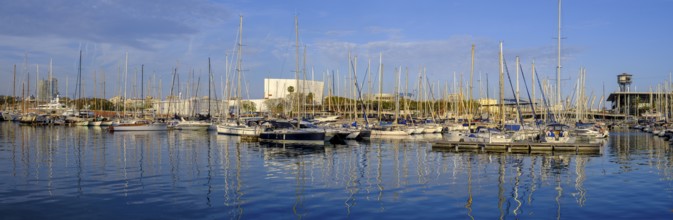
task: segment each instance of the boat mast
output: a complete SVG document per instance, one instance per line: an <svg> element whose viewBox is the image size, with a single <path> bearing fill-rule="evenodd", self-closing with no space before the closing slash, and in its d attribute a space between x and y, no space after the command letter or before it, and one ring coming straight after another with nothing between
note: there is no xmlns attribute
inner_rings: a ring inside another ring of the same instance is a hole
<svg viewBox="0 0 673 220"><path fill-rule="evenodd" d="M556 87L557 91L556 92L557 105L561 106L561 67L562 69L561 62L561 6L562 0L558 0L558 26L557 47L558 45L557 52L557 62Z"/></svg>
<svg viewBox="0 0 673 220"><path fill-rule="evenodd" d="M499 45L499 97L499 104L500 124L504 125L505 120L504 103L504 66L503 47L502 40Z"/></svg>
<svg viewBox="0 0 673 220"><path fill-rule="evenodd" d="M225 97L224 107L225 111L224 117L225 121L229 119L230 109L229 104L231 92L229 78L229 73L230 71L228 54L229 53L225 54L225 83L223 87L224 88L223 92Z"/></svg>
<svg viewBox="0 0 673 220"><path fill-rule="evenodd" d="M80 50L79 62L78 71L78 99L81 99L81 71L82 55L82 51ZM78 109L78 113L79 113L80 107L78 106L77 105ZM80 100L79 100L80 102L82 101Z"/></svg>
<svg viewBox="0 0 673 220"><path fill-rule="evenodd" d="M302 107L302 112L301 112L303 116L301 117L306 117L307 112L306 99L308 93L306 93L306 79L307 81L306 75L307 71L306 70L306 49L307 47L304 43L303 55L303 59L302 78L303 78L302 85L302 92L300 97L299 95L301 105Z"/></svg>
<svg viewBox="0 0 673 220"><path fill-rule="evenodd" d="M208 91L209 89L208 96L208 111L207 118L210 119L211 115L211 91L212 75L211 64L211 60L209 56L208 61L208 72L209 82Z"/></svg>
<svg viewBox="0 0 673 220"><path fill-rule="evenodd" d="M522 126L523 124L523 119L521 115L520 108L520 98L519 81L520 65L520 61L519 56L516 56L516 61L515 59L516 65L516 88L514 92L515 100L517 107L517 119ZM509 71L508 73L507 72L509 78Z"/></svg>
<svg viewBox="0 0 673 220"><path fill-rule="evenodd" d="M16 99L16 64L14 64L13 67L13 94L12 99L13 97L13 103L15 103ZM12 110L16 110L16 104L14 104L14 109Z"/></svg>
<svg viewBox="0 0 673 220"><path fill-rule="evenodd" d="M237 73L237 106L236 117L237 121L240 117L241 105L241 82L242 60L242 30L243 18L244 17L240 16L239 27L239 39L238 46Z"/></svg>
<svg viewBox="0 0 673 220"><path fill-rule="evenodd" d="M394 117L393 126L397 126L398 122L399 104L399 82L400 72L401 66L400 68L396 68L395 73L396 74L395 79L395 85L394 89L395 95L394 93L395 108Z"/></svg>
<svg viewBox="0 0 673 220"><path fill-rule="evenodd" d="M532 81L531 79L532 85L532 99L530 100L532 105L536 105L535 100L536 100L535 89L535 60L533 60L532 65ZM533 120L536 121L536 120L537 119Z"/></svg>
<svg viewBox="0 0 673 220"><path fill-rule="evenodd" d="M142 117L144 117L145 102L144 91L144 64L141 64L141 96L140 98L142 99L141 116Z"/></svg>
<svg viewBox="0 0 673 220"><path fill-rule="evenodd" d="M473 90L473 84L474 66L475 46L476 45L472 44L471 51L471 66L470 73L469 92L469 102L468 100L469 106L469 110L470 114L473 114ZM472 115L472 118L474 118L474 115Z"/></svg>
<svg viewBox="0 0 673 220"><path fill-rule="evenodd" d="M296 51L295 56L295 92L299 91L298 87L299 83L298 80L299 76L299 41L298 20L298 16L295 15L295 37L296 35L295 43L295 47ZM300 114L296 113L297 117L297 128L301 127L300 126L300 122L299 115ZM300 107L300 105L299 100L295 100L297 101L297 111L299 111Z"/></svg>
<svg viewBox="0 0 673 220"><path fill-rule="evenodd" d="M378 120L381 121L381 110L382 104L381 106L382 96L382 80L383 70L382 57L382 53L380 53L380 57L379 76L379 89L378 106L377 110L378 114Z"/></svg>
<svg viewBox="0 0 673 220"><path fill-rule="evenodd" d="M352 102L353 120L356 121L357 119L357 105L356 107L357 101L357 97L355 96L356 90L355 86L352 87L352 89L350 89L353 100ZM353 74L354 78L353 76L354 85L357 85L357 78L355 77L357 73L357 56L354 56L351 64L352 68L349 68L349 70L352 70ZM350 56L349 54L349 58L350 60Z"/></svg>
<svg viewBox="0 0 673 220"><path fill-rule="evenodd" d="M311 99L312 111L312 117L315 117L315 100L314 102L316 94L313 94L312 101ZM313 84L315 82L314 75L314 68L312 65L311 70L311 80Z"/></svg>
<svg viewBox="0 0 673 220"><path fill-rule="evenodd" d="M40 98L44 98L40 96L38 87L39 83L39 64L36 64L36 77L35 82L36 80L35 87L35 92L36 94L35 103L34 107L37 108Z"/></svg>
<svg viewBox="0 0 673 220"><path fill-rule="evenodd" d="M125 61L124 80L124 89L123 108L123 116L121 117L126 117L126 108L127 90L127 86L128 68L128 51L125 56Z"/></svg>

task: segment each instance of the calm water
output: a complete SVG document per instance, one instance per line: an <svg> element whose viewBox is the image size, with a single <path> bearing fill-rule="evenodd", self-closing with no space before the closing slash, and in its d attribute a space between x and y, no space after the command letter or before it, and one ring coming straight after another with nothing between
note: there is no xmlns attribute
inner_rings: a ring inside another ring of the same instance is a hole
<svg viewBox="0 0 673 220"><path fill-rule="evenodd" d="M497 219L673 219L673 154L668 143L657 137L634 131L614 132L600 154L586 155L563 154L551 155L457 153L433 149L427 141L441 139L441 135L424 136L406 140L376 140L318 147L272 146L241 142L238 138L203 132L154 132L110 133L97 128L67 127L29 127L3 122L0 127L0 219L323 219Z"/></svg>

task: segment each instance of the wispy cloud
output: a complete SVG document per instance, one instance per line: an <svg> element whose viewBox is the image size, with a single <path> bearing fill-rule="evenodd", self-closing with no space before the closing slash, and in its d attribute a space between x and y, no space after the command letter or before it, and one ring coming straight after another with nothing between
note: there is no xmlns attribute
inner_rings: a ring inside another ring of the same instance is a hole
<svg viewBox="0 0 673 220"><path fill-rule="evenodd" d="M340 37L353 35L356 32L352 30L331 30L326 32L325 31L325 35L331 37Z"/></svg>
<svg viewBox="0 0 673 220"><path fill-rule="evenodd" d="M381 34L386 36L390 39L398 39L401 37L402 29L394 28L388 28L377 26L376 26L365 27L365 31L369 33L370 34Z"/></svg>
<svg viewBox="0 0 673 220"><path fill-rule="evenodd" d="M323 69L339 69L343 72L347 70L347 55L350 50L353 56L358 56L360 69L367 65L367 59L372 61L372 71L377 71L378 67L379 54L383 55L384 71L384 88L388 91L393 91L393 76L395 68L409 69L413 82L421 68L425 68L428 76L434 82L439 82L443 83L452 82L454 73L464 76L463 80L467 81L469 76L471 63L471 47L473 43L476 47L475 58L475 74L488 74L494 77L490 83L497 83L499 42L495 40L470 36L454 36L445 39L437 40L426 40L408 41L392 40L369 42L360 44L356 43L339 41L319 41L311 45L314 55L312 60L317 64L322 65ZM515 72L515 56L520 56L526 73L530 74L530 63L535 60L539 74L552 73L555 66L556 55L554 47L550 45L536 47L516 48L509 48L505 43L505 58L511 74ZM568 59L580 50L572 48L564 51L564 59Z"/></svg>
<svg viewBox="0 0 673 220"><path fill-rule="evenodd" d="M3 31L1 35L25 37L45 37L75 39L101 43L112 43L144 49L153 49L151 42L158 40L169 40L196 33L200 30L194 24L205 25L220 22L227 12L222 6L206 1L180 1L176 0L158 1L136 1L128 0L108 1L104 0L90 1L62 0L45 1L33 0L9 1L4 3L0 10L0 27Z"/></svg>

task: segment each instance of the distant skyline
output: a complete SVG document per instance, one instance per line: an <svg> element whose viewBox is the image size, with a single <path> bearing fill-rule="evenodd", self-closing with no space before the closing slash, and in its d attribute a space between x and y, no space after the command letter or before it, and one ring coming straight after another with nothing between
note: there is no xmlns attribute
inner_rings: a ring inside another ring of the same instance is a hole
<svg viewBox="0 0 673 220"><path fill-rule="evenodd" d="M144 65L146 84L152 84L149 94L156 95L160 81L162 98L166 97L170 90L173 70L177 67L183 94L186 82L200 79L199 95L207 94L208 57L212 60L213 72L218 93L222 91L220 79L224 76L226 54L230 62L234 62L239 24L239 16L243 16L243 70L250 98L263 98L263 78L294 78L295 64L295 42L294 15L298 16L301 52L306 48L307 79L323 80L325 73L339 73L341 86L348 82L348 53L358 57L357 70L361 85L367 69L367 62L371 59L371 72L377 74L380 53L383 57L384 73L384 92L392 94L394 87L394 72L396 68L409 69L409 87L416 88L419 69L425 68L429 81L444 88L444 84L454 85L454 73L466 88L470 70L470 49L473 43L476 47L474 86L475 97L485 96L485 81L488 74L490 97L497 97L498 75L498 43L503 41L505 58L511 75L515 70L515 57L519 56L530 87L531 64L534 60L541 78L555 80L556 70L557 0L535 1L499 1L471 0L410 2L406 1L251 1L165 0L161 1L103 0L84 1L62 0L44 1L5 1L0 10L0 75L0 94L12 95L12 65L17 64L17 95L30 74L31 94L35 95L35 77L39 66L39 78L46 79L51 59L61 94L72 97L74 93L79 51L83 51L83 83L86 97L102 96L101 77L105 76L107 98L119 94L126 52L128 56L127 96L140 88L140 66ZM633 75L632 91L647 91L668 80L673 68L673 26L667 24L673 17L669 10L673 5L672 0L628 1L601 0L587 1L567 1L563 2L562 34L562 88L564 97L572 96L579 69L583 67L587 69L586 93L601 98L604 85L606 94L618 90L617 75L625 72ZM513 98L506 80L506 98ZM376 92L378 78L375 74L372 78ZM94 87L94 72L99 83ZM526 94L521 81L521 92Z"/></svg>

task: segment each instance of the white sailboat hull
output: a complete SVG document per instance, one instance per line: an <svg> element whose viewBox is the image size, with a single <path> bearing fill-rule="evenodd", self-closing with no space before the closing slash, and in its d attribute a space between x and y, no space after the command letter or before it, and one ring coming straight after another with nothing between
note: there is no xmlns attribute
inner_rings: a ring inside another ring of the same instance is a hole
<svg viewBox="0 0 673 220"><path fill-rule="evenodd" d="M111 127L112 132L113 131L167 131L168 129L166 124L162 123L155 123L153 124L122 124L115 126Z"/></svg>
<svg viewBox="0 0 673 220"><path fill-rule="evenodd" d="M218 134L232 135L245 136L257 136L261 133L261 129L260 129L256 127L236 126L223 125L219 125L218 124L217 129Z"/></svg>
<svg viewBox="0 0 673 220"><path fill-rule="evenodd" d="M445 135L447 140L447 141L460 142L462 142L466 140L467 136L464 132L454 131L450 131Z"/></svg>
<svg viewBox="0 0 673 220"><path fill-rule="evenodd" d="M181 130L207 130L210 128L211 124L206 122L186 121L182 122L180 122L174 127Z"/></svg>
<svg viewBox="0 0 673 220"><path fill-rule="evenodd" d="M408 136L409 134L407 132L399 130L386 131L384 130L372 130L371 132L371 136L373 137L377 137L396 136Z"/></svg>
<svg viewBox="0 0 673 220"><path fill-rule="evenodd" d="M89 121L84 120L82 121L78 121L73 124L76 126L87 126L89 125Z"/></svg>

